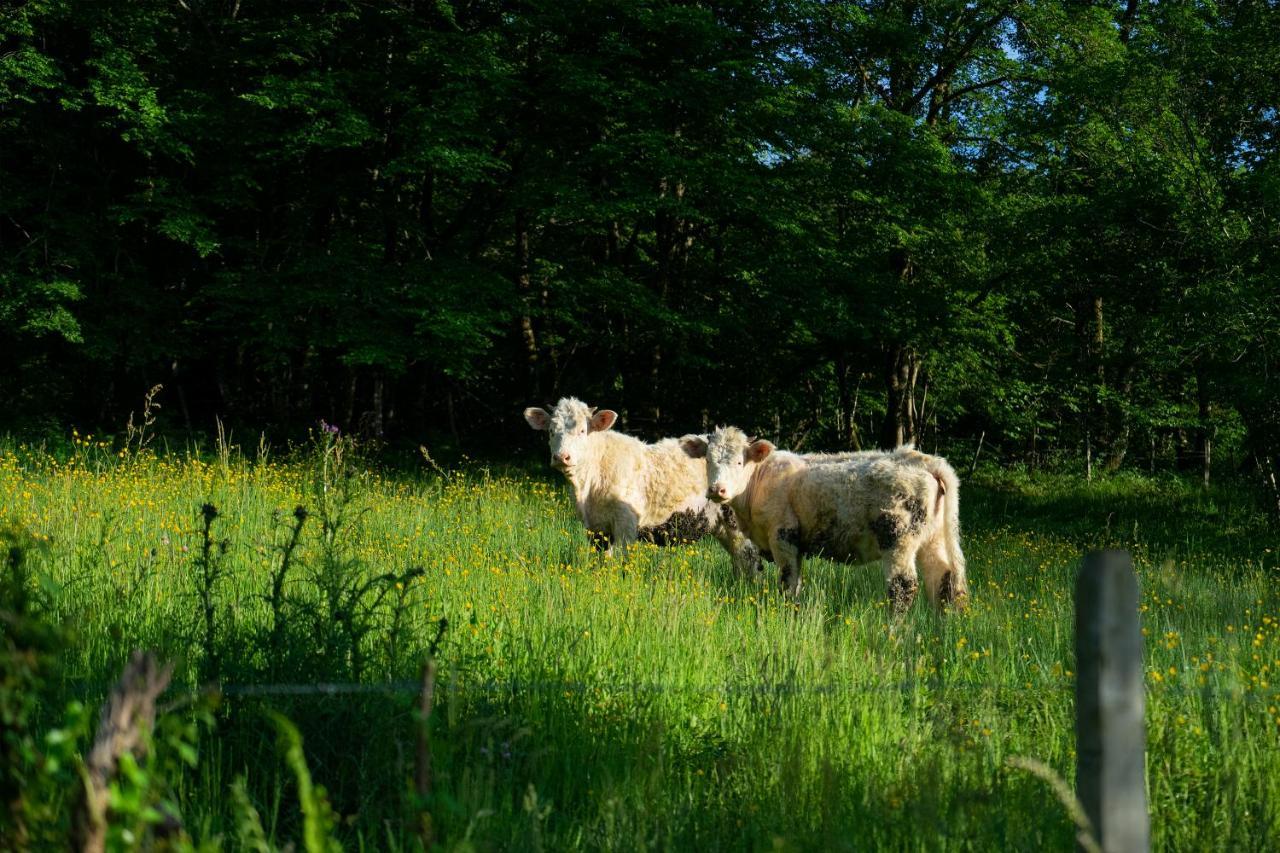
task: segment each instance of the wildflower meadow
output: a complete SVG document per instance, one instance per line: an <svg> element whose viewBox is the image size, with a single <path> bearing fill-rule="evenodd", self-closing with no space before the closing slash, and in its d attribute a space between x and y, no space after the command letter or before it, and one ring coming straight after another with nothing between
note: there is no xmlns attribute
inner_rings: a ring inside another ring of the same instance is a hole
<svg viewBox="0 0 1280 853"><path fill-rule="evenodd" d="M344 438L322 431L311 444L278 455L221 444L216 453L135 451L79 434L67 453L10 444L0 451L0 509L8 554L6 590L47 633L29 643L29 667L6 684L7 737L24 745L17 762L24 836L32 846L56 845L68 833L78 795L77 764L99 705L135 648L175 666L156 724L151 761L123 774L113 789L112 844L180 849L548 849L1067 849L1076 835L1061 781L1074 777L1072 579L1086 548L1128 547L1138 566L1146 647L1148 776L1153 842L1158 849L1267 849L1280 834L1280 552L1256 504L1223 484L1207 492L1178 479L1123 475L1089 484L1065 477L985 468L964 485L961 508L973 593L968 612L939 616L919 602L903 620L891 619L878 569L812 561L799 599L782 598L773 575L744 581L711 540L602 559L592 551L561 480L539 469L384 467ZM420 672L435 643L432 713L422 725ZM431 759L429 791L412 782L424 743Z"/></svg>

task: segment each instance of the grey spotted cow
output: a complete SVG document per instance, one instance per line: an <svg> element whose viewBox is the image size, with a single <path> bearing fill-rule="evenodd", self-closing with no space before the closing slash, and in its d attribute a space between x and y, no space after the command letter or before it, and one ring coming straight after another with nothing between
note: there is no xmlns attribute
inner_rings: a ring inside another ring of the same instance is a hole
<svg viewBox="0 0 1280 853"><path fill-rule="evenodd" d="M731 510L707 498L706 466L687 456L676 439L665 439L653 444L611 430L618 416L613 410L598 411L573 398L563 398L550 413L540 408L527 408L523 414L532 429L549 432L551 465L564 474L574 493L578 514L596 546L607 552L616 548L623 552L637 539L662 545L714 536L731 556L735 569L744 576L755 576L761 568L759 552L743 535Z"/></svg>
<svg viewBox="0 0 1280 853"><path fill-rule="evenodd" d="M706 460L709 499L731 507L743 531L780 569L783 590L792 594L800 589L802 556L817 553L851 564L881 559L890 601L896 613L902 613L913 603L918 587L917 558L923 571L926 594L934 605L963 607L968 595L964 557L959 544L958 479L947 461L904 446L892 452L869 452L816 464L799 455L777 450L768 440L751 441L740 429L725 427L706 437L691 434L680 441L689 457Z"/></svg>

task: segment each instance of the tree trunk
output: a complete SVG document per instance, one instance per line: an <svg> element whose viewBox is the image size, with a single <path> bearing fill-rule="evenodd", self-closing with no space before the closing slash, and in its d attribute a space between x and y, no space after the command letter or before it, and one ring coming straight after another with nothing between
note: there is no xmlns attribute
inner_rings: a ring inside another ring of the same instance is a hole
<svg viewBox="0 0 1280 853"><path fill-rule="evenodd" d="M1105 462L1105 470L1111 474L1120 468L1127 454L1130 436L1130 429L1127 416L1122 416L1124 421L1118 431L1111 437Z"/></svg>
<svg viewBox="0 0 1280 853"><path fill-rule="evenodd" d="M1093 464L1093 455L1091 437L1090 432L1086 429L1085 443L1086 481L1092 482Z"/></svg>
<svg viewBox="0 0 1280 853"><path fill-rule="evenodd" d="M1118 467L1124 456L1127 439L1115 443L1116 431L1112 429L1114 419L1107 404L1107 373L1104 355L1105 343L1105 318L1103 297L1095 293L1085 292L1077 304L1076 317L1076 331L1079 338L1081 364L1085 375L1090 376L1086 404L1082 408L1087 457L1086 468L1091 480L1094 455L1108 471Z"/></svg>
<svg viewBox="0 0 1280 853"><path fill-rule="evenodd" d="M851 392L849 386L849 368L842 359L837 359L834 366L836 375L838 395L837 428L837 445L856 451L862 449L856 417L862 378L860 373L857 383Z"/></svg>
<svg viewBox="0 0 1280 853"><path fill-rule="evenodd" d="M669 303L674 267L682 248L680 239L682 230L681 223L676 216L661 206L654 216L655 268L654 290L660 305L665 309ZM659 329L651 350L649 373L649 413L654 429L660 424L661 412L660 399L663 333ZM658 198L664 199L671 195L678 199L684 195L684 184L676 180L675 184L663 177L658 184Z"/></svg>
<svg viewBox="0 0 1280 853"><path fill-rule="evenodd" d="M373 380L372 405L369 421L369 431L373 437L380 439L384 436L384 394L385 384L384 379L380 371L376 371Z"/></svg>
<svg viewBox="0 0 1280 853"><path fill-rule="evenodd" d="M655 436L660 425L661 415L660 389L662 388L661 378L662 348L660 343L655 343L652 349L649 373L649 394L650 398L649 415Z"/></svg>
<svg viewBox="0 0 1280 853"><path fill-rule="evenodd" d="M914 414L914 421L918 425L914 441L922 448L926 438L928 427L928 412L927 407L929 386L927 378L923 386L921 402L918 408L914 403L914 387L912 394L912 410ZM935 445L936 443L936 428L935 430Z"/></svg>
<svg viewBox="0 0 1280 853"><path fill-rule="evenodd" d="M1193 442L1188 438L1187 431L1184 427L1178 427L1174 432L1175 469L1180 472L1186 472L1194 469L1195 457L1196 453Z"/></svg>
<svg viewBox="0 0 1280 853"><path fill-rule="evenodd" d="M891 345L885 350L884 376L886 395L886 415L881 432L881 446L886 449L892 449L902 444L915 442L917 433L914 406L914 387L919 374L920 360L918 353L911 347L896 343Z"/></svg>
<svg viewBox="0 0 1280 853"><path fill-rule="evenodd" d="M1106 387L1106 373L1103 355L1105 343L1105 331L1103 301L1102 297L1095 295L1090 302L1092 307L1089 356L1092 362L1092 368L1096 377L1097 405L1102 409L1101 396Z"/></svg>
<svg viewBox="0 0 1280 853"><path fill-rule="evenodd" d="M1211 400L1209 392L1208 382L1203 369L1198 367L1196 371L1197 397L1199 421L1197 432L1197 455L1201 456L1203 487L1209 488L1211 475L1212 429L1210 424L1211 416Z"/></svg>
<svg viewBox="0 0 1280 853"><path fill-rule="evenodd" d="M447 417L451 435L457 448L461 448L461 443L460 434L457 423L453 390L451 384L446 390L446 405Z"/></svg>
<svg viewBox="0 0 1280 853"><path fill-rule="evenodd" d="M188 432L192 432L192 424L188 404L181 377L179 361L175 359L171 364L171 372L174 378L174 383L185 428Z"/></svg>
<svg viewBox="0 0 1280 853"><path fill-rule="evenodd" d="M431 374L429 366L424 362L415 367L412 374L413 378L413 396L412 401L411 424L418 430L423 432L427 431L430 425L430 406Z"/></svg>
<svg viewBox="0 0 1280 853"><path fill-rule="evenodd" d="M528 211L520 207L515 213L516 283L522 306L519 323L526 367L526 387L529 401L539 401L541 389L537 340L532 317L534 296L532 287L528 219Z"/></svg>
<svg viewBox="0 0 1280 853"><path fill-rule="evenodd" d="M1132 432L1132 418L1130 410L1130 403L1133 386L1133 378L1137 364L1136 347L1131 339L1124 345L1119 369L1114 382L1116 402L1109 407L1111 429L1106 466L1109 473L1118 470L1127 454Z"/></svg>
<svg viewBox="0 0 1280 853"><path fill-rule="evenodd" d="M914 390L920 367L920 358L914 348L899 341L891 341L885 349L884 376L886 391L886 417L881 429L881 444L884 449L890 449L916 440L916 414ZM900 247L891 252L890 259L891 268L900 287L909 288L913 285L914 272L912 260L905 248Z"/></svg>
<svg viewBox="0 0 1280 853"><path fill-rule="evenodd" d="M1277 467L1272 457L1268 456L1265 460L1265 468L1262 469L1265 480L1269 483L1272 494L1275 500L1277 521L1280 521L1280 480L1277 479Z"/></svg>
<svg viewBox="0 0 1280 853"><path fill-rule="evenodd" d="M355 416L356 394L357 390L358 374L357 370L352 367L347 367L348 379L345 398L343 426L348 430L352 429Z"/></svg>

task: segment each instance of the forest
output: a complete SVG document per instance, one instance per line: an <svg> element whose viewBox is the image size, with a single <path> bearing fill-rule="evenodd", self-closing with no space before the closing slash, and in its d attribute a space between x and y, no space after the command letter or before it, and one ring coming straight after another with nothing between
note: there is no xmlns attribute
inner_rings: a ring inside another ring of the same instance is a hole
<svg viewBox="0 0 1280 853"><path fill-rule="evenodd" d="M1274 0L1084 2L1080 0L792 2L289 0L30 0L4 3L0 25L0 430L45 435L66 423L117 430L151 387L163 384L161 429L210 433L216 422L283 435L323 420L359 434L473 450L529 440L518 411L568 394L617 409L628 432L651 437L729 421L801 448L984 446L1008 461L1082 460L1099 467L1277 470L1280 429L1280 10Z"/></svg>

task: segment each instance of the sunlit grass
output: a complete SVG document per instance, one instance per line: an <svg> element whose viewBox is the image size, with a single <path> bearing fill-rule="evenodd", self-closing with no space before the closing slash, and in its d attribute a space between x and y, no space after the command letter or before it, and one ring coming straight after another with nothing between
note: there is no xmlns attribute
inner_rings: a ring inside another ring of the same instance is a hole
<svg viewBox="0 0 1280 853"><path fill-rule="evenodd" d="M878 569L810 561L803 596L790 602L768 583L737 580L714 542L664 549L640 546L628 561L595 559L558 480L472 467L447 478L373 472L356 478L343 551L363 577L425 570L406 582L388 582L361 640L359 679L372 683L413 680L438 619L448 617L434 730L439 797L432 808L439 839L496 848L742 847L1063 849L1073 842L1069 820L1044 783L1003 763L1014 754L1041 759L1070 781L1074 773L1072 585L1080 554L1090 546L1117 545L1133 550L1140 578L1148 680L1148 766L1154 840L1160 849L1261 848L1280 835L1280 558L1263 522L1227 492L1205 496L1176 480L1122 479L1093 484L989 476L964 488L962 514L973 596L969 612L940 619L919 603L903 621L892 625ZM219 509L212 532L226 556L215 591L221 676L227 684L352 679L352 661L325 645L316 575L321 559L314 464L114 455L90 437L76 436L76 452L65 460L20 447L0 452L0 513L39 535L55 613L76 632L61 668L67 694L98 696L134 647L152 648L179 662L179 686L198 690L204 673L195 563L204 502ZM401 805L412 769L412 695L229 699L183 794L183 808L210 837L233 832L226 810L231 774L245 772L262 808L286 785L260 710L269 702L299 721L318 782L329 786L350 836L375 847L408 844ZM298 505L312 511L286 584L289 669L269 661L270 579Z"/></svg>

